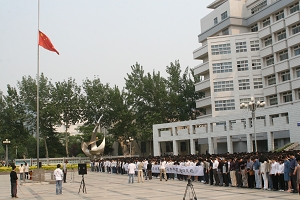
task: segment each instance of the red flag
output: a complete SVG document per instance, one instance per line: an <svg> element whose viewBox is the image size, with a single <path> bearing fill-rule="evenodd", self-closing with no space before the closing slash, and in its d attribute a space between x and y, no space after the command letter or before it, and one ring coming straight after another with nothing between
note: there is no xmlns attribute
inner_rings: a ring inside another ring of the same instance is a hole
<svg viewBox="0 0 300 200"><path fill-rule="evenodd" d="M56 52L59 56L59 53L54 47L50 40L45 34L40 31L39 32L39 45L46 49L50 51Z"/></svg>

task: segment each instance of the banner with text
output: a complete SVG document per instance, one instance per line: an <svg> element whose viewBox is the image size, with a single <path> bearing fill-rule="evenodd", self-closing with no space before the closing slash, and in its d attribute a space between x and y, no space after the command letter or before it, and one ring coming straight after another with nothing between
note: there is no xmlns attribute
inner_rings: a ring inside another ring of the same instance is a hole
<svg viewBox="0 0 300 200"><path fill-rule="evenodd" d="M204 170L202 166L184 166L177 165L173 166L166 166L166 173L172 173L185 175L198 176L204 176ZM160 173L160 165L153 165L152 168L152 173Z"/></svg>

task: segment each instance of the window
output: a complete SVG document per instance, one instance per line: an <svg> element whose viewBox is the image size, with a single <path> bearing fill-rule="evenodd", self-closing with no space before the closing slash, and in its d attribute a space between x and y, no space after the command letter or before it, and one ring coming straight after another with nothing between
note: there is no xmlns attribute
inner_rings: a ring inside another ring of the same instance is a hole
<svg viewBox="0 0 300 200"><path fill-rule="evenodd" d="M269 101L270 105L277 105L278 104L277 95L272 95L270 96L269 97Z"/></svg>
<svg viewBox="0 0 300 200"><path fill-rule="evenodd" d="M254 40L256 41L250 41L251 49L251 51L259 51L260 47L259 49L259 40Z"/></svg>
<svg viewBox="0 0 300 200"><path fill-rule="evenodd" d="M252 31L250 32L257 32L258 30L258 25L256 24L252 26L251 26L250 30Z"/></svg>
<svg viewBox="0 0 300 200"><path fill-rule="evenodd" d="M240 79L242 80L238 80L239 86L239 90L245 90L250 89L250 83L249 79Z"/></svg>
<svg viewBox="0 0 300 200"><path fill-rule="evenodd" d="M231 100L223 100L215 101L215 111L220 111L231 110L235 110L235 100L233 99L229 99Z"/></svg>
<svg viewBox="0 0 300 200"><path fill-rule="evenodd" d="M268 56L270 57L266 57L266 65L268 66L274 64L274 56Z"/></svg>
<svg viewBox="0 0 300 200"><path fill-rule="evenodd" d="M275 18L277 22L279 20L283 18L284 18L284 14L283 10L275 14Z"/></svg>
<svg viewBox="0 0 300 200"><path fill-rule="evenodd" d="M265 46L271 45L272 43L272 37L271 36L269 37L264 39L264 42Z"/></svg>
<svg viewBox="0 0 300 200"><path fill-rule="evenodd" d="M211 46L212 54L213 55L229 54L231 53L230 43L226 44L213 45Z"/></svg>
<svg viewBox="0 0 300 200"><path fill-rule="evenodd" d="M255 100L255 102L260 101L260 102L264 102L264 97L256 97Z"/></svg>
<svg viewBox="0 0 300 200"><path fill-rule="evenodd" d="M268 18L262 21L264 22L262 23L263 25L263 27L265 27L269 25L270 25L270 18Z"/></svg>
<svg viewBox="0 0 300 200"><path fill-rule="evenodd" d="M237 42L236 45L236 53L245 52L247 52L247 47L246 42Z"/></svg>
<svg viewBox="0 0 300 200"><path fill-rule="evenodd" d="M253 14L259 11L266 6L267 6L267 0L265 0L263 1L257 5L255 7L251 8L251 14Z"/></svg>
<svg viewBox="0 0 300 200"><path fill-rule="evenodd" d="M279 60L282 61L288 59L288 52L289 51L285 50L283 51L282 51L278 53L279 57Z"/></svg>
<svg viewBox="0 0 300 200"><path fill-rule="evenodd" d="M256 70L261 69L261 60L259 59L253 59L252 62L252 70Z"/></svg>
<svg viewBox="0 0 300 200"><path fill-rule="evenodd" d="M290 14L291 14L299 10L299 3L297 3L291 6L290 7Z"/></svg>
<svg viewBox="0 0 300 200"><path fill-rule="evenodd" d="M228 17L227 12L226 10L225 12L221 14L221 20L223 20L227 18Z"/></svg>
<svg viewBox="0 0 300 200"><path fill-rule="evenodd" d="M222 63L216 63L212 64L213 68L213 72L214 74L219 73L223 73L232 72L232 62L226 62Z"/></svg>
<svg viewBox="0 0 300 200"><path fill-rule="evenodd" d="M229 29L228 28L223 30L222 31L222 35L229 35Z"/></svg>
<svg viewBox="0 0 300 200"><path fill-rule="evenodd" d="M214 82L214 92L230 91L231 91L235 90L233 88L233 81L220 81L218 82Z"/></svg>
<svg viewBox="0 0 300 200"><path fill-rule="evenodd" d="M290 80L290 71L288 70L280 73L281 79L282 82Z"/></svg>
<svg viewBox="0 0 300 200"><path fill-rule="evenodd" d="M218 17L214 18L214 25L218 24L218 18L216 18Z"/></svg>
<svg viewBox="0 0 300 200"><path fill-rule="evenodd" d="M263 88L262 79L263 78L253 78L254 89L256 89Z"/></svg>
<svg viewBox="0 0 300 200"><path fill-rule="evenodd" d="M242 98L244 99L240 99L240 104L244 103L247 104L251 101L251 98Z"/></svg>
<svg viewBox="0 0 300 200"><path fill-rule="evenodd" d="M275 75L271 75L267 77L267 81L269 86L272 85L276 84L276 80Z"/></svg>
<svg viewBox="0 0 300 200"><path fill-rule="evenodd" d="M237 65L238 71L245 71L249 70L248 65L248 61L247 60L243 60L241 61L237 61Z"/></svg>
<svg viewBox="0 0 300 200"><path fill-rule="evenodd" d="M292 26L292 34L295 34L300 32L300 24L299 24Z"/></svg>
<svg viewBox="0 0 300 200"><path fill-rule="evenodd" d="M300 98L300 89L297 90L298 98L299 100Z"/></svg>
<svg viewBox="0 0 300 200"><path fill-rule="evenodd" d="M294 56L296 56L300 54L300 45L295 46L293 48L294 52Z"/></svg>
<svg viewBox="0 0 300 200"><path fill-rule="evenodd" d="M277 40L279 41L286 38L286 30L284 30L277 33Z"/></svg>
<svg viewBox="0 0 300 200"><path fill-rule="evenodd" d="M300 67L297 67L295 70L296 74L296 78L299 78L300 76Z"/></svg>
<svg viewBox="0 0 300 200"><path fill-rule="evenodd" d="M292 93L293 92L290 91L282 93L283 102L285 103L286 102L291 102L292 100Z"/></svg>

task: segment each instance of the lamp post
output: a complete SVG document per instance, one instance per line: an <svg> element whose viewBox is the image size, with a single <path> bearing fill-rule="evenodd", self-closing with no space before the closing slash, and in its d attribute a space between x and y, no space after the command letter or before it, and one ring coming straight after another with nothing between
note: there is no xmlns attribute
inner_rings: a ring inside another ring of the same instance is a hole
<svg viewBox="0 0 300 200"><path fill-rule="evenodd" d="M8 144L10 144L11 140L10 142L7 138L4 142L3 140L3 144L7 145L6 146L6 166L8 166Z"/></svg>
<svg viewBox="0 0 300 200"><path fill-rule="evenodd" d="M255 121L256 121L255 112L258 107L263 107L265 106L265 102L263 101L264 102L257 101L256 103L254 97L251 97L251 101L248 103L244 103L240 104L241 109L242 108L246 108L249 109L252 113L252 119L254 135L255 145L255 152L257 152L257 140L256 136Z"/></svg>
<svg viewBox="0 0 300 200"><path fill-rule="evenodd" d="M125 141L128 142L130 145L130 158L132 156L131 153L131 144L134 139L131 137L130 137Z"/></svg>

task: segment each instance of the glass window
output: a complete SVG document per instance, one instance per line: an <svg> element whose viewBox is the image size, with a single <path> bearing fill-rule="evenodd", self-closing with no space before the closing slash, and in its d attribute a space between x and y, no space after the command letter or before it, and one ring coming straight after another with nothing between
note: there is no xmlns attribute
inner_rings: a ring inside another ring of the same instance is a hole
<svg viewBox="0 0 300 200"><path fill-rule="evenodd" d="M215 101L215 111L220 111L231 110L235 110L235 100L233 99L229 99L231 100L223 100Z"/></svg>
<svg viewBox="0 0 300 200"><path fill-rule="evenodd" d="M267 0L265 0L263 1L257 5L252 8L251 9L251 14L254 14L259 11L266 6L267 6Z"/></svg>
<svg viewBox="0 0 300 200"><path fill-rule="evenodd" d="M227 12L226 10L225 12L221 14L221 20L223 20L227 18L228 17Z"/></svg>
<svg viewBox="0 0 300 200"><path fill-rule="evenodd" d="M292 26L292 34L295 34L300 32L300 24L299 24Z"/></svg>
<svg viewBox="0 0 300 200"><path fill-rule="evenodd" d="M291 14L299 10L299 3L297 3L291 6L290 7L290 14Z"/></svg>
<svg viewBox="0 0 300 200"><path fill-rule="evenodd" d="M269 86L272 85L276 84L276 80L275 75L271 75L267 77L267 81Z"/></svg>
<svg viewBox="0 0 300 200"><path fill-rule="evenodd" d="M251 51L259 51L260 47L259 49L259 40L254 40L256 41L250 41L251 49Z"/></svg>
<svg viewBox="0 0 300 200"><path fill-rule="evenodd" d="M295 70L296 74L296 78L299 78L300 76L300 67L297 67Z"/></svg>
<svg viewBox="0 0 300 200"><path fill-rule="evenodd" d="M262 78L253 78L254 89L256 89L263 88Z"/></svg>
<svg viewBox="0 0 300 200"><path fill-rule="evenodd" d="M218 18L216 18L218 17L214 18L214 24L215 26L218 22Z"/></svg>
<svg viewBox="0 0 300 200"><path fill-rule="evenodd" d="M237 61L237 65L238 71L245 71L249 70L248 65L248 60L240 60L242 61Z"/></svg>
<svg viewBox="0 0 300 200"><path fill-rule="evenodd" d="M286 38L286 30L283 30L277 33L277 40L279 41Z"/></svg>
<svg viewBox="0 0 300 200"><path fill-rule="evenodd" d="M275 14L275 18L277 22L279 20L283 18L284 18L284 14L283 10Z"/></svg>
<svg viewBox="0 0 300 200"><path fill-rule="evenodd" d="M214 82L214 92L219 92L228 91L232 91L234 90L233 85L233 81L220 81L218 82Z"/></svg>
<svg viewBox="0 0 300 200"><path fill-rule="evenodd" d="M272 43L272 37L271 36L269 37L264 39L264 42L265 46L271 45Z"/></svg>
<svg viewBox="0 0 300 200"><path fill-rule="evenodd" d="M293 48L294 52L294 56L296 56L300 54L300 45L295 46Z"/></svg>
<svg viewBox="0 0 300 200"><path fill-rule="evenodd" d="M236 45L236 53L245 52L247 52L247 47L246 42L237 42Z"/></svg>
<svg viewBox="0 0 300 200"><path fill-rule="evenodd" d="M229 29L228 28L223 30L222 31L222 35L229 35Z"/></svg>
<svg viewBox="0 0 300 200"><path fill-rule="evenodd" d="M256 24L250 27L251 32L257 32L258 30L258 25Z"/></svg>
<svg viewBox="0 0 300 200"><path fill-rule="evenodd" d="M226 62L222 63L216 63L212 64L213 68L213 72L214 74L219 73L223 73L232 72L232 62Z"/></svg>
<svg viewBox="0 0 300 200"><path fill-rule="evenodd" d="M280 73L281 79L282 82L290 80L290 71L288 70Z"/></svg>
<svg viewBox="0 0 300 200"><path fill-rule="evenodd" d="M270 25L270 18L266 18L268 19L264 19L263 22L263 27L265 27L269 25Z"/></svg>
<svg viewBox="0 0 300 200"><path fill-rule="evenodd" d="M274 64L274 56L268 56L270 57L266 57L266 65L268 66Z"/></svg>
<svg viewBox="0 0 300 200"><path fill-rule="evenodd" d="M290 91L282 93L283 102L285 103L286 102L291 102L292 100L292 93L293 92Z"/></svg>
<svg viewBox="0 0 300 200"><path fill-rule="evenodd" d="M249 79L240 79L242 80L238 80L239 86L239 90L245 90L250 89L250 83Z"/></svg>
<svg viewBox="0 0 300 200"><path fill-rule="evenodd" d="M277 105L278 104L277 95L272 95L270 96L269 97L269 101L270 105Z"/></svg>
<svg viewBox="0 0 300 200"><path fill-rule="evenodd" d="M231 53L230 43L226 44L212 45L211 47L212 55L216 55L229 54Z"/></svg>
<svg viewBox="0 0 300 200"><path fill-rule="evenodd" d="M252 70L256 70L261 69L261 60L259 59L253 59L252 62Z"/></svg>
<svg viewBox="0 0 300 200"><path fill-rule="evenodd" d="M278 53L279 55L279 60L282 61L288 59L288 52L289 51L285 50L283 51L282 51Z"/></svg>

